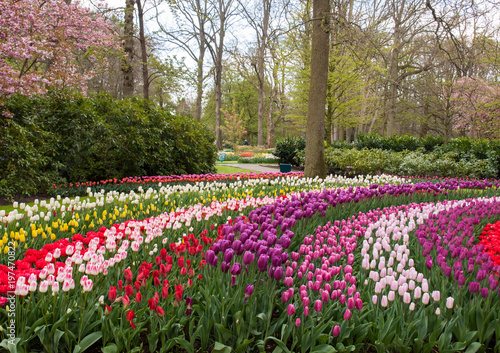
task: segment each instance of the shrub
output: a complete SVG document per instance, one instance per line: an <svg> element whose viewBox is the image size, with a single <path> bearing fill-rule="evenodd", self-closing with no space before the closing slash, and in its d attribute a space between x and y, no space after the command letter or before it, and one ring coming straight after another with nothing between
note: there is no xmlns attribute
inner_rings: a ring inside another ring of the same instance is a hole
<svg viewBox="0 0 500 353"><path fill-rule="evenodd" d="M151 105L138 98L118 101L103 93L91 98L59 92L53 92L43 96L28 98L16 96L8 100L2 109L14 115L12 119L3 116L1 121L2 137L0 154L1 170L0 193L11 198L17 194L29 194L45 192L51 183L90 181L136 176L168 174L194 174L215 172L216 149L213 135L202 125L190 117L178 117Z"/></svg>
<svg viewBox="0 0 500 353"><path fill-rule="evenodd" d="M285 138L277 141L276 146L276 150L272 154L279 158L279 162L282 164L290 164L296 166L300 166L300 160L298 156L298 153L305 150L305 138L301 137L294 138L289 136Z"/></svg>

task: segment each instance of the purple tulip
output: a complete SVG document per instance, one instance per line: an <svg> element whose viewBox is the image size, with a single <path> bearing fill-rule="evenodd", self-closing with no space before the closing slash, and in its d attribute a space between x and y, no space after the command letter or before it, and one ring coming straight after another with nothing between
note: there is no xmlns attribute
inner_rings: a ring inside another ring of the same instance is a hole
<svg viewBox="0 0 500 353"><path fill-rule="evenodd" d="M475 293L479 291L480 289L480 284L477 282L470 282L469 285L469 292L471 293Z"/></svg>
<svg viewBox="0 0 500 353"><path fill-rule="evenodd" d="M252 294L254 290L254 285L250 284L248 284L245 289L245 297L250 297Z"/></svg>
<svg viewBox="0 0 500 353"><path fill-rule="evenodd" d="M223 273L227 273L229 271L230 265L230 264L224 261L221 264L221 269Z"/></svg>
<svg viewBox="0 0 500 353"><path fill-rule="evenodd" d="M234 250L231 248L229 248L225 250L224 257L224 261L228 263L230 263L232 259L234 256Z"/></svg>
<svg viewBox="0 0 500 353"><path fill-rule="evenodd" d="M279 268L278 266L274 272L274 279L278 281L282 279L284 274L284 270L283 267L280 266Z"/></svg>
<svg viewBox="0 0 500 353"><path fill-rule="evenodd" d="M240 263L234 263L231 268L231 274L234 275L239 275L241 272L242 267Z"/></svg>
<svg viewBox="0 0 500 353"><path fill-rule="evenodd" d="M254 260L255 256L254 254L246 250L243 256L243 264L245 265L249 265Z"/></svg>
<svg viewBox="0 0 500 353"><path fill-rule="evenodd" d="M269 256L265 254L262 254L259 258L257 262L258 267L260 272L265 272L267 269L268 268Z"/></svg>
<svg viewBox="0 0 500 353"><path fill-rule="evenodd" d="M480 291L482 298L487 298L489 293L489 291L487 287L482 287Z"/></svg>
<svg viewBox="0 0 500 353"><path fill-rule="evenodd" d="M215 252L212 250L208 250L206 253L206 261L209 265L214 266L215 266L214 264Z"/></svg>

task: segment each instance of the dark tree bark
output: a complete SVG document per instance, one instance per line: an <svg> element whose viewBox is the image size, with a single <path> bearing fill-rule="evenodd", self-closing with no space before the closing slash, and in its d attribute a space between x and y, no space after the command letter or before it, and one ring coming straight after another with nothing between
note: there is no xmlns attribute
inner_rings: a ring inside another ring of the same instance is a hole
<svg viewBox="0 0 500 353"><path fill-rule="evenodd" d="M310 86L308 106L306 134L305 169L305 177L318 177L322 178L326 177L326 173L324 157L325 113L328 73L329 43L329 25L330 5L329 0L313 0L313 31L312 40L311 63Z"/></svg>
<svg viewBox="0 0 500 353"><path fill-rule="evenodd" d="M133 37L133 24L134 4L135 0L126 0L125 14L124 39L124 49L126 56L123 63L122 67L123 77L123 98L127 98L133 95L134 90L134 86L133 69L132 62L134 54Z"/></svg>
<svg viewBox="0 0 500 353"><path fill-rule="evenodd" d="M142 4L141 0L137 0L137 4L139 24L139 36L141 52L142 67L143 85L143 95L144 99L149 100L149 78L147 58L146 41L144 31L144 13Z"/></svg>

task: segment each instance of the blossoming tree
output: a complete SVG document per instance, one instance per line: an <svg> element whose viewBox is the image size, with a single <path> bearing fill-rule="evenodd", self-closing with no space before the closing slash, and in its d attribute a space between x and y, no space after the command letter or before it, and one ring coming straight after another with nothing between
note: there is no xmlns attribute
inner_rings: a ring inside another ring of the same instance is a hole
<svg viewBox="0 0 500 353"><path fill-rule="evenodd" d="M49 87L73 87L85 92L87 81L102 69L106 64L103 54L110 50L121 50L116 34L109 23L101 17L75 4L68 4L61 0L46 1L42 0L0 0L0 62L0 99L16 93L27 95L44 93Z"/></svg>
<svg viewBox="0 0 500 353"><path fill-rule="evenodd" d="M454 122L454 128L460 131L464 131L468 136L476 138L498 138L500 135L500 87L495 86L480 78L463 77L454 84L452 96L452 103L455 113L453 118Z"/></svg>

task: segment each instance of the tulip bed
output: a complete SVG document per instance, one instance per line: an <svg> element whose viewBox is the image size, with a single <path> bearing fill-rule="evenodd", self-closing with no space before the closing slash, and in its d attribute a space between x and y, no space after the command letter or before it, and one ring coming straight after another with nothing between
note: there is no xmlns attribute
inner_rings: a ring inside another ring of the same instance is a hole
<svg viewBox="0 0 500 353"><path fill-rule="evenodd" d="M263 351L276 352L331 352L376 351L411 352L500 351L500 291L498 284L500 269L500 198L497 181L447 179L421 182L383 175L349 179L331 176L324 180L304 178L301 173L163 177L105 182L98 185L77 185L87 194L73 199L59 197L30 206L18 205L10 214L0 213L0 264L0 347L11 352L76 352L230 352Z"/></svg>

